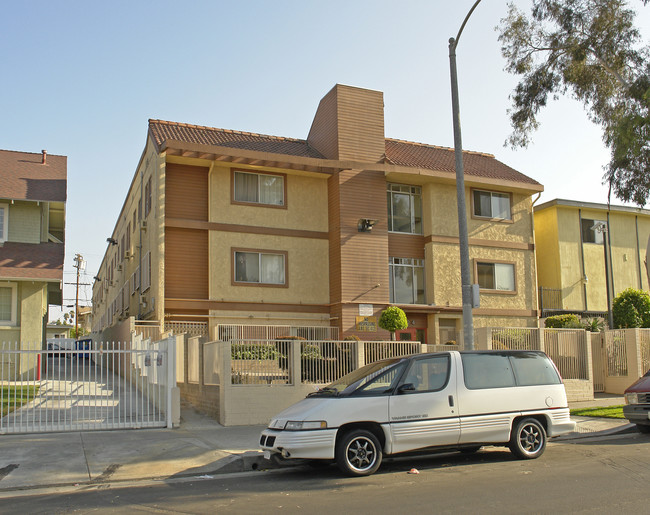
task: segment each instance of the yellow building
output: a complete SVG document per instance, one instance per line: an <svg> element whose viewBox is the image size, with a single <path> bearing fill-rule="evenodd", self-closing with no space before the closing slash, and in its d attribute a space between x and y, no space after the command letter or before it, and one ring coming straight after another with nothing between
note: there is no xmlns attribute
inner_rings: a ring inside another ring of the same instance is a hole
<svg viewBox="0 0 650 515"><path fill-rule="evenodd" d="M644 209L557 199L534 207L535 234L540 302L542 317L564 313L576 313L584 317L607 316L608 307L607 288L609 279L611 299L627 288L648 290L648 280L646 270L646 247L650 233L650 211Z"/></svg>
<svg viewBox="0 0 650 515"><path fill-rule="evenodd" d="M454 150L384 137L384 104L383 93L337 84L320 102L306 141L150 119L146 144L93 287L93 330L100 333L127 316L156 321L206 321L209 338L218 337L217 324L241 324L337 327L341 337L355 335L368 340L387 339L390 335L377 327L377 317L388 304L397 304L406 311L410 326L398 337L436 343L457 339L462 325L462 309ZM474 310L475 326L537 326L537 306L531 196L543 190L539 183L496 160L492 154L464 152L469 240L474 282L481 285L481 306Z"/></svg>

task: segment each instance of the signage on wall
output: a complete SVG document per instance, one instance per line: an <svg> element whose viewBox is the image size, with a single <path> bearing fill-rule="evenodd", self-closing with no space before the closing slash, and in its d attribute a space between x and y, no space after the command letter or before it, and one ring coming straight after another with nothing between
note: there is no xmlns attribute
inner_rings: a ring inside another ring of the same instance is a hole
<svg viewBox="0 0 650 515"><path fill-rule="evenodd" d="M364 317L369 317L373 316L374 312L374 306L371 304L359 304L359 316Z"/></svg>
<svg viewBox="0 0 650 515"><path fill-rule="evenodd" d="M377 317L373 316L356 316L356 331L363 332L377 332Z"/></svg>

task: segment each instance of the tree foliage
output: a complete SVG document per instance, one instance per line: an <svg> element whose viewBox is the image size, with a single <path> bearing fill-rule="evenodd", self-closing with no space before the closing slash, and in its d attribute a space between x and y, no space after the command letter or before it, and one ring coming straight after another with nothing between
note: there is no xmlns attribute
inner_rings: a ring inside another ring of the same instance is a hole
<svg viewBox="0 0 650 515"><path fill-rule="evenodd" d="M499 26L502 53L507 61L506 70L521 77L511 97L512 107L509 111L513 131L507 142L514 147L529 145L533 131L539 126L537 115L551 97L569 94L584 105L592 121L602 127L604 141L612 153L603 178L618 198L644 205L650 192L650 111L650 47L643 45L641 34L634 24L636 13L625 0L533 0L529 18L513 4L509 4L508 13ZM639 6L647 4L650 0L636 0Z"/></svg>
<svg viewBox="0 0 650 515"><path fill-rule="evenodd" d="M646 328L650 327L650 295L645 291L632 288L628 288L616 296L612 304L612 311L614 326L616 328L628 328L641 327Z"/></svg>
<svg viewBox="0 0 650 515"><path fill-rule="evenodd" d="M390 332L392 337L394 338L394 332L408 327L408 320L403 310L396 306L388 306L381 314L378 323L379 327Z"/></svg>

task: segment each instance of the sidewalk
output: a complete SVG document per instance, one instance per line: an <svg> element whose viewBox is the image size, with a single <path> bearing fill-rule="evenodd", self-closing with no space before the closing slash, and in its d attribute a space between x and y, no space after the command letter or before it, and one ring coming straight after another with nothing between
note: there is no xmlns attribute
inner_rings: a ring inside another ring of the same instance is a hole
<svg viewBox="0 0 650 515"><path fill-rule="evenodd" d="M155 429L33 434L0 435L0 493L15 490L43 487L96 484L106 482L208 475L258 470L269 467L269 460L264 460L258 448L259 435L264 426L223 427L212 419L199 414L190 407L184 405L181 411L181 424L179 429ZM578 425L576 433L560 438L583 437L622 431L631 427L626 420L600 419L585 417L574 417ZM622 396L600 396L596 400L585 403L572 403L571 408L623 404Z"/></svg>

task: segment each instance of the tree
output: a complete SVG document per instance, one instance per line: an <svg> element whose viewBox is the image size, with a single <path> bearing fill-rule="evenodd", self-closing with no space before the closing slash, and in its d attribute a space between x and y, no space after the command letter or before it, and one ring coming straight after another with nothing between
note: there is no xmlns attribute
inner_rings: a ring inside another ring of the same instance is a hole
<svg viewBox="0 0 650 515"><path fill-rule="evenodd" d="M392 341L395 339L395 331L407 328L408 326L408 320L403 310L396 306L388 306L381 314L378 323L379 327L390 332Z"/></svg>
<svg viewBox="0 0 650 515"><path fill-rule="evenodd" d="M538 127L537 115L550 96L556 98L561 94L570 94L584 105L591 120L602 127L604 141L611 151L610 161L605 168L604 181L618 198L644 205L648 199L650 188L650 104L650 47L642 46L641 34L634 24L635 13L625 0L534 0L529 18L510 3L507 17L501 20L499 28L502 53L507 61L506 70L522 77L511 96L512 107L509 111L513 131L507 142L513 147L529 145L533 131ZM650 0L637 0L646 5Z"/></svg>
<svg viewBox="0 0 650 515"><path fill-rule="evenodd" d="M612 311L614 326L616 328L628 328L641 327L646 328L650 327L650 295L645 291L632 288L628 288L616 296L612 304Z"/></svg>

